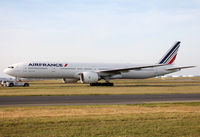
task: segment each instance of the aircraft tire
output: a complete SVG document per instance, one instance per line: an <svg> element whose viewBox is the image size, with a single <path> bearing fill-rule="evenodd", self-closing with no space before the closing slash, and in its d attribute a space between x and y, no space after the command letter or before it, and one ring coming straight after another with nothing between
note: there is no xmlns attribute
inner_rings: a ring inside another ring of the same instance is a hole
<svg viewBox="0 0 200 137"><path fill-rule="evenodd" d="M29 83L24 83L24 87L29 87Z"/></svg>

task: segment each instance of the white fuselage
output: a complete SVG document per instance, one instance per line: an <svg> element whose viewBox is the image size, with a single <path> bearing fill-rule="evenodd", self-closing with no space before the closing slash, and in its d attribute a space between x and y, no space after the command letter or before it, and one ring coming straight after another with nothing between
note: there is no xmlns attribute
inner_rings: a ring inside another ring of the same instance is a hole
<svg viewBox="0 0 200 137"><path fill-rule="evenodd" d="M79 80L80 78L80 74L84 72L100 72L98 71L117 69L124 68L141 66L142 65L124 64L102 64L82 63L60 63L40 62L33 62L29 63L20 63L12 65L3 71L7 74L18 78L44 78L42 79L49 78L60 78L75 79ZM175 72L176 71L172 71L166 70L175 66L169 65L166 66L163 66L150 68L146 68L135 70L130 70L126 72L122 72L122 73L111 76L110 79L136 79L149 78L164 75L166 74Z"/></svg>

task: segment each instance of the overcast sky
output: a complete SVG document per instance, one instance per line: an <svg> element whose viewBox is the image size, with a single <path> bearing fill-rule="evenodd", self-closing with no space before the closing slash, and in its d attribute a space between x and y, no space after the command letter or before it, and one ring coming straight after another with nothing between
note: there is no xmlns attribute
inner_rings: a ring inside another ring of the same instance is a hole
<svg viewBox="0 0 200 137"><path fill-rule="evenodd" d="M102 62L148 64L157 63L158 61L174 42L179 40L182 42L175 64L182 66L191 65L200 66L200 2L199 0L0 0L0 76L5 76L2 71L9 65L18 62L31 61L88 62ZM200 74L200 67L192 68L175 74Z"/></svg>

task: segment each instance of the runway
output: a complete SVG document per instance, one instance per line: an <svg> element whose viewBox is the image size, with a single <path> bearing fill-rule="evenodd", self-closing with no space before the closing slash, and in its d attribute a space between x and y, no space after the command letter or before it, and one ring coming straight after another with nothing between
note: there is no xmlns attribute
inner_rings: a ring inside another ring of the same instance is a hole
<svg viewBox="0 0 200 137"><path fill-rule="evenodd" d="M59 105L91 105L110 104L140 104L144 103L161 102L174 102L195 101L200 101L200 94L158 94L150 95L144 94L146 95L82 95L62 96L14 96L0 97L0 105L1 107L6 106L38 106Z"/></svg>

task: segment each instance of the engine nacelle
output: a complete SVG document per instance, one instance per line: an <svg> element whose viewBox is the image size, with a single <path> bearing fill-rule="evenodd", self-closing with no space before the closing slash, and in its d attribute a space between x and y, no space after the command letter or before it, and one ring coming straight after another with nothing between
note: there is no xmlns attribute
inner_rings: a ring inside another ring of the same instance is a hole
<svg viewBox="0 0 200 137"><path fill-rule="evenodd" d="M99 79L99 77L97 73L95 72L83 72L80 77L81 84L82 83L97 83Z"/></svg>
<svg viewBox="0 0 200 137"><path fill-rule="evenodd" d="M64 78L62 79L63 83L75 83L79 80L77 79L70 79Z"/></svg>

